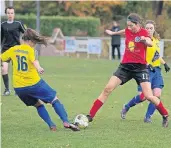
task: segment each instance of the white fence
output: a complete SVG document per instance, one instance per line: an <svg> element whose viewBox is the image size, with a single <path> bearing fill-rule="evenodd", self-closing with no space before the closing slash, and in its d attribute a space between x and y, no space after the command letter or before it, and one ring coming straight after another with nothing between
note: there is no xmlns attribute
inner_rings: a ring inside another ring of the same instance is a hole
<svg viewBox="0 0 171 148"><path fill-rule="evenodd" d="M112 52L111 43L111 37L69 37L65 36L64 38L56 38L52 44L55 45L55 52L58 53L60 54L58 55L69 55L73 54L77 56L78 57L81 55L87 56L87 58L88 58L93 55L97 56L99 58L105 58L112 59L111 56L111 50ZM162 58L164 55L164 47L166 42L170 42L170 40L166 39L164 40L160 40L160 45L159 43L160 49L160 54ZM123 38L121 38L121 47L120 45L121 58L121 60L125 50L125 39ZM114 54L117 55L117 53ZM115 51L116 53L116 50Z"/></svg>
<svg viewBox="0 0 171 148"><path fill-rule="evenodd" d="M102 38L96 37L97 38L89 37L65 37L64 40L64 52L69 53L78 53L76 54L83 53L87 53L87 57L92 54L96 55L100 58L104 49L103 44L103 40L106 40L108 45L108 58L111 59L111 37L100 37ZM125 39L123 38L121 38L121 47L120 45L121 56L123 56L125 48ZM164 40L161 40L159 45L160 47L160 54L163 58L164 52ZM114 54L117 55L117 53Z"/></svg>

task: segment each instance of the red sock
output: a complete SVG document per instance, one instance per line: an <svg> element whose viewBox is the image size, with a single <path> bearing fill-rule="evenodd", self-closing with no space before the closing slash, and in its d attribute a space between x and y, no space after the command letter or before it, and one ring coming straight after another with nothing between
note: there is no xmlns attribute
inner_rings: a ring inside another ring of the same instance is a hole
<svg viewBox="0 0 171 148"><path fill-rule="evenodd" d="M161 101L160 102L156 107L159 112L162 116L168 116L168 112L164 106L163 105Z"/></svg>
<svg viewBox="0 0 171 148"><path fill-rule="evenodd" d="M144 101L145 100L144 96L145 97L143 93L141 93L140 96L141 101Z"/></svg>
<svg viewBox="0 0 171 148"><path fill-rule="evenodd" d="M102 102L98 99L96 99L90 111L90 113L89 113L92 118L94 117L96 113L100 108L103 104L103 102Z"/></svg>

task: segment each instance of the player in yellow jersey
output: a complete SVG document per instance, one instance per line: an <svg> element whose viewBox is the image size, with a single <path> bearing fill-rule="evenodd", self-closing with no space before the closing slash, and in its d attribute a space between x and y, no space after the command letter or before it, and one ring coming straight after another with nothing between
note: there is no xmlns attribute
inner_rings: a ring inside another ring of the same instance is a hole
<svg viewBox="0 0 171 148"><path fill-rule="evenodd" d="M145 27L149 33L152 39L153 45L152 47L148 47L147 49L146 58L148 64L149 74L151 85L152 91L153 89L153 93L156 97L160 98L161 96L162 89L164 86L163 78L162 78L160 65L163 64L166 72L169 72L170 68L166 63L161 57L160 54L159 40L159 36L158 34L155 30L156 26L155 22L151 20L147 20L146 23ZM139 95L136 96L125 105L124 106L121 112L121 118L124 119L126 118L126 114L130 108L141 102L143 102L145 99L140 86L138 86ZM144 120L144 122L148 122L146 123L152 122L151 119L151 117L156 109L154 104L150 103L149 104Z"/></svg>
<svg viewBox="0 0 171 148"><path fill-rule="evenodd" d="M56 91L51 88L39 75L38 73L42 74L45 70L40 66L39 61L35 59L35 53L34 46L37 44L35 43L47 45L47 43L46 38L37 33L35 30L28 28L24 33L23 38L22 36L23 42L23 44L14 46L10 48L0 56L0 59L3 61L12 60L13 66L13 86L16 93L21 100L28 106L35 106L39 115L48 125L50 129L50 130L54 131L56 130L56 126L49 116L48 112L42 102L47 103L51 103L55 111L59 116L62 121L65 128L68 128L74 131L79 131L78 127L70 123L69 122L66 111L65 111L64 107L60 102L56 95Z"/></svg>

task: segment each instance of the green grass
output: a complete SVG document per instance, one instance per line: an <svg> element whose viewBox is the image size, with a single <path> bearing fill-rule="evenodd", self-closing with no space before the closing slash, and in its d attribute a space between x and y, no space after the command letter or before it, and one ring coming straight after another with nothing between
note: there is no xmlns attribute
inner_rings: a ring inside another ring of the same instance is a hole
<svg viewBox="0 0 171 148"><path fill-rule="evenodd" d="M57 125L57 132L50 132L46 124L38 117L36 110L32 107L27 107L13 94L9 97L2 97L2 144L2 148L171 148L171 126L166 129L162 128L161 123L161 117L158 112L155 113L152 124L147 124L143 123L143 119L148 103L147 101L131 109L127 116L127 119L123 121L120 118L120 111L124 103L125 103L137 93L136 84L134 80L133 80L114 91L107 102L98 113L93 123L91 123L87 129L75 133L69 130L63 128L61 122L50 105L46 106L53 120ZM93 102L98 96L112 74L116 69L119 63L114 61L102 60L78 59L62 57L41 57L40 61L45 70L45 72L42 77L58 92L58 95L68 112L70 121L79 113L87 114ZM167 108L171 111L171 93L170 88L171 84L171 74L163 72L165 83L165 87L163 91L162 98Z"/></svg>

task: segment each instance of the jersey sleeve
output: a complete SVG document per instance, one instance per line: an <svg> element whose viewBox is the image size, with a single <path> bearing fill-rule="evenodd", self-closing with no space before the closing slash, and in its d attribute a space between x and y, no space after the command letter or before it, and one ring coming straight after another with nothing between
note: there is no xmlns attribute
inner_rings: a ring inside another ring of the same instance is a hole
<svg viewBox="0 0 171 148"><path fill-rule="evenodd" d="M20 22L20 29L19 27L20 31L20 32L24 33L26 29L25 28L22 22Z"/></svg>
<svg viewBox="0 0 171 148"><path fill-rule="evenodd" d="M36 60L35 53L34 49L32 47L29 54L29 59L32 63L33 62Z"/></svg>
<svg viewBox="0 0 171 148"><path fill-rule="evenodd" d="M10 59L11 59L12 54L11 53L13 52L11 52L13 48L11 46L11 48L7 50L7 51L0 55L2 61L4 62Z"/></svg>
<svg viewBox="0 0 171 148"><path fill-rule="evenodd" d="M2 44L4 37L4 31L2 27L2 23L1 26L1 44Z"/></svg>

